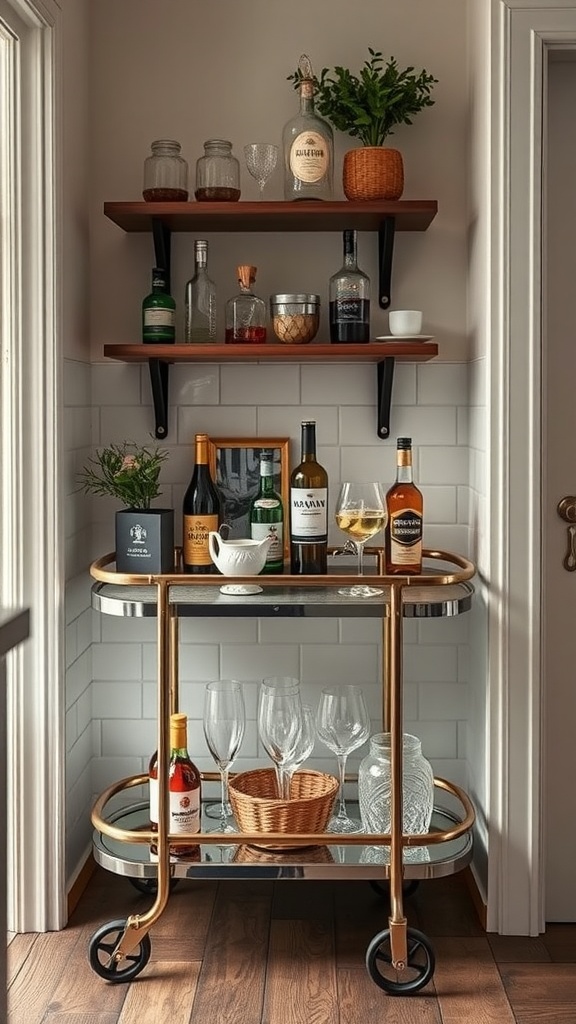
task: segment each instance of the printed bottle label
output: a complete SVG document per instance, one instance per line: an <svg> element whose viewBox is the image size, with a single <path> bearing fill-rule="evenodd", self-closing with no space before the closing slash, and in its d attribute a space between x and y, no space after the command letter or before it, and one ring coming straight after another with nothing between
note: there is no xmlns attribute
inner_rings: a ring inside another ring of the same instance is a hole
<svg viewBox="0 0 576 1024"><path fill-rule="evenodd" d="M158 794L158 782L157 778L149 778L149 811L150 821L153 823L158 824L159 817L158 808L159 799Z"/></svg>
<svg viewBox="0 0 576 1024"><path fill-rule="evenodd" d="M209 532L218 530L218 515L184 515L183 520L183 556L185 565L193 565L204 566L213 564L208 547L208 536Z"/></svg>
<svg viewBox="0 0 576 1024"><path fill-rule="evenodd" d="M251 539L260 541L270 537L272 542L270 545L266 558L266 562L277 562L283 559L283 524L281 523L251 523ZM268 503L267 507L278 506L279 502L274 501ZM263 503L257 503L261 508Z"/></svg>
<svg viewBox="0 0 576 1024"><path fill-rule="evenodd" d="M310 489L300 488L291 488L291 538L294 542L315 544L327 541L327 488Z"/></svg>
<svg viewBox="0 0 576 1024"><path fill-rule="evenodd" d="M169 830L171 834L194 833L200 831L200 787L184 792L169 792Z"/></svg>
<svg viewBox="0 0 576 1024"><path fill-rule="evenodd" d="M355 299L336 299L334 303L333 318L335 322L362 322L365 318L364 305L365 307L365 300Z"/></svg>
<svg viewBox="0 0 576 1024"><path fill-rule="evenodd" d="M420 513L411 509L405 509L390 516L390 553L392 562L399 565L410 564L421 560L422 536L422 517Z"/></svg>
<svg viewBox="0 0 576 1024"><path fill-rule="evenodd" d="M316 131L311 130L300 133L294 140L290 148L289 162L291 173L302 182L313 183L321 181L328 174L329 160L329 155L327 142L324 136Z"/></svg>
<svg viewBox="0 0 576 1024"><path fill-rule="evenodd" d="M175 311L171 309L163 307L146 308L143 313L143 321L144 327L175 327Z"/></svg>

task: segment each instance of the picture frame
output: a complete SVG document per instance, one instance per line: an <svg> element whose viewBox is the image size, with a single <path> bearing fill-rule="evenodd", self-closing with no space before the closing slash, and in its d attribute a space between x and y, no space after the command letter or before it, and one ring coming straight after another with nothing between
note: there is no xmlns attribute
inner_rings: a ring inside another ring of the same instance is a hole
<svg viewBox="0 0 576 1024"><path fill-rule="evenodd" d="M289 503L289 438L269 437L209 437L209 464L211 475L222 497L223 503L223 522L229 523L230 529L224 539L236 539L250 537L248 517L251 500L258 493L260 452L264 449L271 449L273 453L274 473L274 487L281 495L284 512L284 558L289 555L289 534L288 525Z"/></svg>

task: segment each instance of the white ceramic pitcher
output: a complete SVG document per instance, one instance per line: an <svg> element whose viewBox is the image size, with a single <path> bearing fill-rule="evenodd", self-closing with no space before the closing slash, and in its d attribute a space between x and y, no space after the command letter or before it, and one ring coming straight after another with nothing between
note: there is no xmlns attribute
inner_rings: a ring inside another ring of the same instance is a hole
<svg viewBox="0 0 576 1024"><path fill-rule="evenodd" d="M224 541L218 532L210 531L208 539L208 546L211 557L219 571L225 576L256 575L261 572L265 564L267 554L272 540L270 536L259 541L247 539L229 540Z"/></svg>

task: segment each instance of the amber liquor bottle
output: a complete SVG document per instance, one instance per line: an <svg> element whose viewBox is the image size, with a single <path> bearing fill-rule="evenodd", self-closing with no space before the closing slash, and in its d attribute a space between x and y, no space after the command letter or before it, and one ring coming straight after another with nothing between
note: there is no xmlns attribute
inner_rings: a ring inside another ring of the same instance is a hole
<svg viewBox="0 0 576 1024"><path fill-rule="evenodd" d="M413 481L412 452L412 438L402 437L397 439L397 474L395 483L387 492L386 499L388 522L385 537L385 549L386 571L387 575L403 575L420 574L422 570L423 496Z"/></svg>
<svg viewBox="0 0 576 1024"><path fill-rule="evenodd" d="M199 771L190 758L187 748L187 716L181 713L177 713L170 716L170 759L168 773L168 830L171 835L184 834L189 835L200 831L201 779ZM159 817L158 768L158 756L156 751L151 759L149 767L149 795L151 831L157 832ZM170 844L170 857L196 857L199 852L198 844ZM157 855L157 846L152 842L151 852Z"/></svg>

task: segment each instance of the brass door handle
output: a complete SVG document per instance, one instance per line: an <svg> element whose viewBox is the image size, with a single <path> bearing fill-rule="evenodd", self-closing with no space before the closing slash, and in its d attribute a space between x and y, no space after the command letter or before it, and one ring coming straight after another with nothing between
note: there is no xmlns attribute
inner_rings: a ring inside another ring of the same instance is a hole
<svg viewBox="0 0 576 1024"><path fill-rule="evenodd" d="M566 570L571 572L576 570L576 496L566 496L557 504L557 511L559 515L564 521L568 523L568 549L563 561L563 565Z"/></svg>

